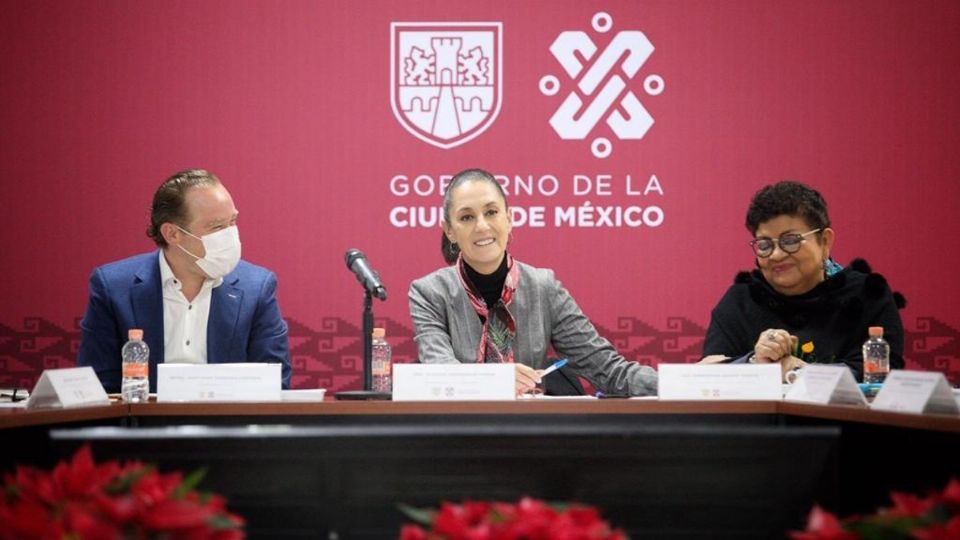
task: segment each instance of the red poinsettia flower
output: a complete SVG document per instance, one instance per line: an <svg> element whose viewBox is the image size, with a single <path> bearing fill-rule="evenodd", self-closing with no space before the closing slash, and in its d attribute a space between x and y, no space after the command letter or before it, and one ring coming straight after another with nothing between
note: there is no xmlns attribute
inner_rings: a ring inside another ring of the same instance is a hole
<svg viewBox="0 0 960 540"><path fill-rule="evenodd" d="M896 516L903 517L919 518L927 514L937 503L936 499L932 497L928 498L923 498L910 494L898 492L891 492L891 498L894 504L893 508L888 509L886 513Z"/></svg>
<svg viewBox="0 0 960 540"><path fill-rule="evenodd" d="M175 531L203 527L213 515L212 511L191 501L172 499L166 499L158 502L152 506L150 512L143 516L142 524L148 529L158 531Z"/></svg>
<svg viewBox="0 0 960 540"><path fill-rule="evenodd" d="M427 540L427 534L419 525L407 524L401 528L400 540Z"/></svg>
<svg viewBox="0 0 960 540"><path fill-rule="evenodd" d="M91 450L89 446L84 445L77 451L69 462L62 462L55 467L52 473L53 487L53 493L58 500L88 497L102 489L103 485L111 480L116 474L119 468L116 463L109 463L99 467L94 462Z"/></svg>
<svg viewBox="0 0 960 540"><path fill-rule="evenodd" d="M946 524L933 524L926 528L912 531L912 536L918 540L955 540L960 538L960 516L952 517Z"/></svg>
<svg viewBox="0 0 960 540"><path fill-rule="evenodd" d="M94 503L99 512L105 515L110 521L120 524L124 524L131 521L139 514L140 510L137 500L133 494L127 493L112 497L102 493L98 493L94 495Z"/></svg>
<svg viewBox="0 0 960 540"><path fill-rule="evenodd" d="M830 539L843 540L861 538L865 540L883 540L909 538L921 540L960 540L960 482L952 478L943 491L924 498L912 494L897 492L891 494L893 507L880 509L873 515L850 517L841 522L837 517L818 507L814 507L811 511L806 531L790 533L793 540L821 540Z"/></svg>
<svg viewBox="0 0 960 540"><path fill-rule="evenodd" d="M462 505L457 505L446 503L442 505L434 520L434 529L436 533L442 535L446 538L468 540L484 538L488 538L489 532L485 530L485 519L489 512L489 504L472 502L468 502Z"/></svg>
<svg viewBox="0 0 960 540"><path fill-rule="evenodd" d="M606 522L602 520L598 511L592 507L577 506L561 509L532 498L523 498L515 504L500 502L481 502L471 501L458 505L444 502L438 512L413 511L416 519L429 523L429 530L413 525L405 525L400 532L400 540L625 540L626 536L622 531L613 531Z"/></svg>
<svg viewBox="0 0 960 540"><path fill-rule="evenodd" d="M954 478L950 480L950 481L944 489L941 495L944 504L955 509L960 509L960 481Z"/></svg>
<svg viewBox="0 0 960 540"><path fill-rule="evenodd" d="M860 538L857 534L845 530L836 516L816 505L811 510L808 518L807 529L803 532L792 532L790 537L794 540L856 540Z"/></svg>
<svg viewBox="0 0 960 540"><path fill-rule="evenodd" d="M126 476L140 477L130 480L125 478L124 481L133 481L130 490L132 495L142 504L149 505L170 498L175 488L181 484L182 480L182 475L177 472L162 475L154 470L150 469L144 475L142 471L129 471Z"/></svg>
<svg viewBox="0 0 960 540"><path fill-rule="evenodd" d="M0 529L0 538L8 539L23 538L60 538L63 534L62 524L57 521L52 520L48 514L47 506L36 500L19 500L10 505L3 505L0 509L0 523L4 524Z"/></svg>
<svg viewBox="0 0 960 540"><path fill-rule="evenodd" d="M0 539L50 539L77 538L101 540L129 538L148 538L235 540L243 538L243 519L226 511L224 499L217 496L200 494L192 488L200 478L199 474L191 475L186 481L180 473L159 474L153 467L136 462L121 464L114 461L97 466L89 446L84 445L68 460L60 463L49 473L29 467L18 467L15 473L5 476L5 488L0 493Z"/></svg>
<svg viewBox="0 0 960 540"><path fill-rule="evenodd" d="M66 506L63 513L65 528L75 534L77 538L88 539L120 539L124 537L122 524L107 520L99 519L99 515L91 510L87 505L73 503Z"/></svg>

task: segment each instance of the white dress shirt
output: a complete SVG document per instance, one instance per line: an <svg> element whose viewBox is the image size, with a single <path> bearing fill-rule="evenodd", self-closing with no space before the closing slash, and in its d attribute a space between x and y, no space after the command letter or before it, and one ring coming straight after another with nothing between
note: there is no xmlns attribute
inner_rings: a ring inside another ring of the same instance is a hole
<svg viewBox="0 0 960 540"><path fill-rule="evenodd" d="M182 283L175 277L163 253L160 249L159 260L162 286L164 321L164 363L184 363L203 364L207 363L207 329L213 288L220 286L223 281L222 277L216 280L206 279L199 293L190 303L182 293Z"/></svg>

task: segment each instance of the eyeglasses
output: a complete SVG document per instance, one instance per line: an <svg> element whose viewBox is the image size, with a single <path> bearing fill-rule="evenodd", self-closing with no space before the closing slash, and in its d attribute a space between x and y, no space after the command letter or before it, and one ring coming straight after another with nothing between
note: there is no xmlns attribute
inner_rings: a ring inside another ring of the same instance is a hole
<svg viewBox="0 0 960 540"><path fill-rule="evenodd" d="M804 233L788 233L781 235L777 240L766 237L762 237L756 238L749 243L758 257L763 258L771 257L777 245L784 252L790 254L797 252L807 236L818 232L822 229L818 228Z"/></svg>

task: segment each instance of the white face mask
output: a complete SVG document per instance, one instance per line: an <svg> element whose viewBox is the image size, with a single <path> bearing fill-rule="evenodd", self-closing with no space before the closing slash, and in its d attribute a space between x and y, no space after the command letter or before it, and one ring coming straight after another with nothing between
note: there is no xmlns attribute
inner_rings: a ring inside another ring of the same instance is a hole
<svg viewBox="0 0 960 540"><path fill-rule="evenodd" d="M196 259L197 266L211 279L221 278L230 273L237 265L241 257L241 245L239 237L238 227L234 225L202 237L198 237L180 227L177 227L186 234L199 240L203 243L206 255L201 258L179 245L180 249Z"/></svg>

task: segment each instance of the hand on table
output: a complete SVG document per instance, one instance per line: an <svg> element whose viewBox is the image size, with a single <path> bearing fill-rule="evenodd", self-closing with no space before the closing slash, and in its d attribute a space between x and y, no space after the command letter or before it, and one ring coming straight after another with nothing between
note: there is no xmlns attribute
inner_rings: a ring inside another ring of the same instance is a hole
<svg viewBox="0 0 960 540"><path fill-rule="evenodd" d="M540 371L520 363L515 363L516 387L516 392L518 396L523 394L532 392L541 381Z"/></svg>
<svg viewBox="0 0 960 540"><path fill-rule="evenodd" d="M791 355L780 360L782 379L784 383L792 384L795 380L795 376L789 379L789 375L796 370L801 369L807 365L805 361L792 355Z"/></svg>
<svg viewBox="0 0 960 540"><path fill-rule="evenodd" d="M754 356L753 361L756 363L770 363L779 361L784 358L791 355L798 342L798 338L785 330L781 329L768 329L761 332L754 348Z"/></svg>

